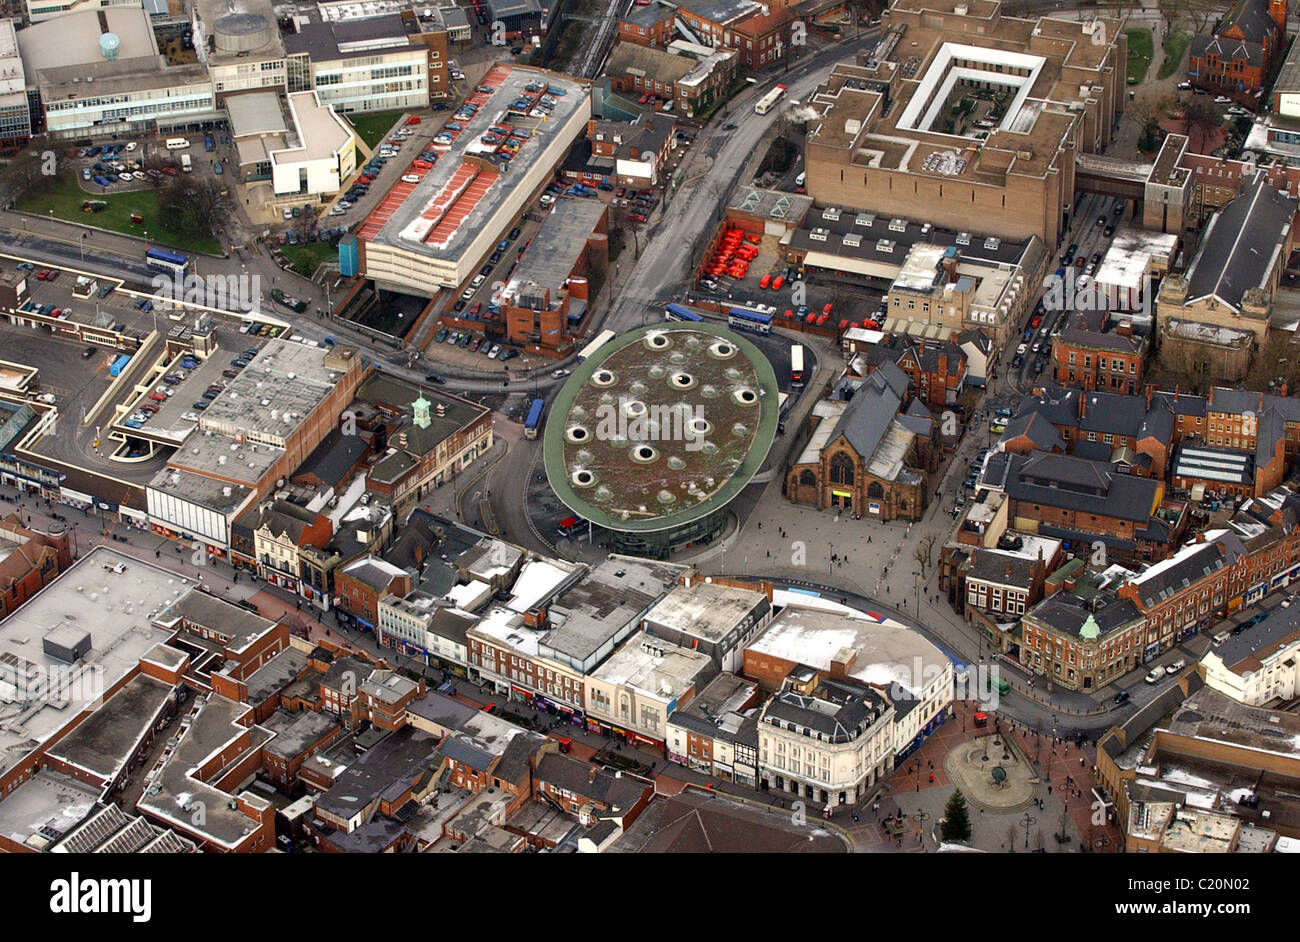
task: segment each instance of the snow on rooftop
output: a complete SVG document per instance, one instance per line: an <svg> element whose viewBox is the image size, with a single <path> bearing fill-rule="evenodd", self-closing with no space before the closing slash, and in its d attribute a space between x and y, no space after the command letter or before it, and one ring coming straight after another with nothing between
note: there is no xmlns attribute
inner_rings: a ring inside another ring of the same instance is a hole
<svg viewBox="0 0 1300 942"><path fill-rule="evenodd" d="M1135 583L1140 584L1157 575L1184 562L1189 556L1205 548L1227 533L1227 529L1221 528L1205 532L1205 543L1199 542L1188 544L1166 559L1149 567L1133 579Z"/></svg>
<svg viewBox="0 0 1300 942"><path fill-rule="evenodd" d="M531 560L523 566L511 590L512 596L508 604L509 609L518 612L525 612L534 607L539 602L553 593L572 575L573 571L546 560Z"/></svg>
<svg viewBox="0 0 1300 942"><path fill-rule="evenodd" d="M355 506L366 489L366 476L358 473L350 483L344 493L340 495L336 507L330 509L326 516L330 519L335 531L339 529L340 524L344 519L345 514Z"/></svg>

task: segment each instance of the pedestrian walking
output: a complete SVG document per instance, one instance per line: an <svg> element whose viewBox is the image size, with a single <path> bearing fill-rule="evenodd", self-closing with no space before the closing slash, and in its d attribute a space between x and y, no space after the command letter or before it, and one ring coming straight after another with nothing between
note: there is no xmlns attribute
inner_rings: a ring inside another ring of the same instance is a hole
<svg viewBox="0 0 1300 942"><path fill-rule="evenodd" d="M1082 755L1079 759L1079 763L1081 768L1084 767L1085 758Z"/></svg>

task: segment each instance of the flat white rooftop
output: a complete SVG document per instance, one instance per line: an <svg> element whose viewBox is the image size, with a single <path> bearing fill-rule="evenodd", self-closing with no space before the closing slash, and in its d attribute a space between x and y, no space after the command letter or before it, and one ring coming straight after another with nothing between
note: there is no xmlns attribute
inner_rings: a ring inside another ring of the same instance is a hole
<svg viewBox="0 0 1300 942"><path fill-rule="evenodd" d="M847 647L857 654L847 675L864 683L875 684L887 689L896 682L918 694L917 681L928 681L936 672L948 669L952 662L942 651L915 631L891 619L871 613L857 613L843 606L822 604L826 601L783 591L776 600L787 605L748 650L827 671L836 655Z"/></svg>
<svg viewBox="0 0 1300 942"><path fill-rule="evenodd" d="M151 624L153 619L194 587L194 583L171 572L101 546L90 552L0 625L0 773L9 769L33 749L98 701L100 694L136 668L140 658L168 635ZM41 640L52 631L69 627L90 635L91 651L74 666L45 655ZM121 564L123 572L112 571Z"/></svg>

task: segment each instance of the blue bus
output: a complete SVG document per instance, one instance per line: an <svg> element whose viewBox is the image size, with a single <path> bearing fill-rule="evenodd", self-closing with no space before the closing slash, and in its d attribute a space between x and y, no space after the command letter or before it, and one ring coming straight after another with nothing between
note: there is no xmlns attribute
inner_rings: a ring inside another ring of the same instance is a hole
<svg viewBox="0 0 1300 942"><path fill-rule="evenodd" d="M665 313L665 321L703 322L703 317L678 304L671 303L666 306Z"/></svg>
<svg viewBox="0 0 1300 942"><path fill-rule="evenodd" d="M146 253L146 262L149 267L165 271L178 279L182 278L188 273L191 262L189 258L183 255L162 249L150 248Z"/></svg>
<svg viewBox="0 0 1300 942"><path fill-rule="evenodd" d="M544 400L536 397L533 401L529 410L525 425L525 437L528 439L536 439L541 422L544 405Z"/></svg>
<svg viewBox="0 0 1300 942"><path fill-rule="evenodd" d="M732 329L754 333L765 336L770 334L771 330L772 316L744 308L734 307L729 310L728 324Z"/></svg>
<svg viewBox="0 0 1300 942"><path fill-rule="evenodd" d="M122 354L115 359L110 366L110 376L115 377L119 376L129 363L131 359L131 355Z"/></svg>

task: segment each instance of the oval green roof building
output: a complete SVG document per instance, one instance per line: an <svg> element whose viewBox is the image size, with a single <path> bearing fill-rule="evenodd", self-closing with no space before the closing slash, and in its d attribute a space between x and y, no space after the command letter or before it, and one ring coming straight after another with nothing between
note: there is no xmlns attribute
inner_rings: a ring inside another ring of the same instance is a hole
<svg viewBox="0 0 1300 942"><path fill-rule="evenodd" d="M773 367L757 347L723 326L681 322L640 328L614 338L578 367L558 393L550 409L543 440L547 477L554 492L574 513L611 532L615 551L665 559L674 548L714 539L725 525L725 508L750 481L767 456L775 436L779 412L779 389Z"/></svg>

